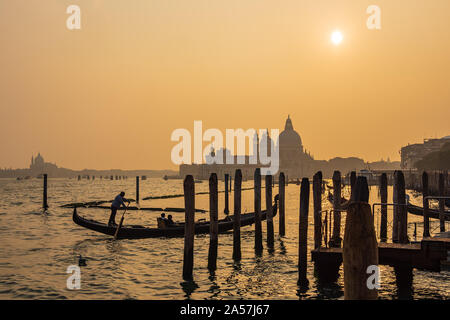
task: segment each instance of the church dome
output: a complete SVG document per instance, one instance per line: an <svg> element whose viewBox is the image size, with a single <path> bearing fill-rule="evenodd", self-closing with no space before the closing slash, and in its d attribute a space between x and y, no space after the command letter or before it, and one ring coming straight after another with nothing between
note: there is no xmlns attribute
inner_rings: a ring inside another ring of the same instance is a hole
<svg viewBox="0 0 450 320"><path fill-rule="evenodd" d="M284 131L281 132L279 136L279 148L294 148L302 150L302 141L300 136L294 129L290 118L289 115L286 121Z"/></svg>

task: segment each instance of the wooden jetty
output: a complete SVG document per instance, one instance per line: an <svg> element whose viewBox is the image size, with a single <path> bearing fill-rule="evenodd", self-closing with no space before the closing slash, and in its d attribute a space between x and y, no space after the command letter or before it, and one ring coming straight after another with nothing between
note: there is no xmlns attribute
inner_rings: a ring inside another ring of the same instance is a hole
<svg viewBox="0 0 450 320"><path fill-rule="evenodd" d="M433 237L424 239L418 243L394 243L378 242L378 263L382 265L396 266L403 265L407 265L417 269L435 271L440 271L446 263L447 257L447 252L450 251L450 238L442 238ZM311 257L314 262L324 265L340 265L342 262L342 248L326 248L322 247L311 251Z"/></svg>
<svg viewBox="0 0 450 320"><path fill-rule="evenodd" d="M443 265L446 265L447 255L450 250L450 238L429 237L417 243L402 244L400 243L392 243L378 242L378 249L379 264L393 266L405 265L422 270L441 271ZM328 248L322 247L311 251L312 260L316 263L324 265L340 265L342 262L342 248Z"/></svg>
<svg viewBox="0 0 450 320"><path fill-rule="evenodd" d="M395 267L402 267L415 268L424 270L437 271L447 268L450 249L450 237L444 233L445 229L443 225L441 228L441 234L445 237L431 237L429 231L428 214L424 214L424 235L422 241L418 242L410 242L407 233L407 209L408 205L405 196L405 178L402 171L398 170L394 173L393 189L394 195L393 194L394 203L387 203L387 197L386 193L387 179L386 175L382 174L380 181L380 187L382 199L382 218L380 224L381 233L380 236L381 242L378 243L378 250L379 264L384 265L389 265ZM343 261L343 249L338 246L333 246L332 244L327 247L320 246L311 251L312 259L320 270L330 273L330 267L335 274ZM386 243L387 238L386 231L386 206L394 206L394 215L392 239L394 243ZM424 210L428 213L428 175L424 171L422 186L424 201ZM444 192L442 186L441 187L441 212L443 207ZM339 180L335 185L335 194L339 192ZM336 238L340 236L339 230L332 236ZM443 174L441 174L441 185L445 182ZM444 213L441 213L439 218L445 219ZM328 236L325 230L325 245ZM352 200L354 195L352 191ZM327 220L323 223L327 224Z"/></svg>

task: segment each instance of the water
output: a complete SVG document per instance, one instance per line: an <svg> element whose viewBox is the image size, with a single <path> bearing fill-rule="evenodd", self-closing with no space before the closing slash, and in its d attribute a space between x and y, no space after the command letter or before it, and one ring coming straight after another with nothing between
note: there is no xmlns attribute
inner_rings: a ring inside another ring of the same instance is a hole
<svg viewBox="0 0 450 320"><path fill-rule="evenodd" d="M271 253L266 249L261 257L256 257L253 249L254 239L253 226L243 227L242 232L242 262L235 265L232 260L232 233L219 235L218 270L212 277L206 269L209 239L208 235L195 236L194 269L194 283L182 281L183 239L151 239L114 241L109 237L83 228L72 223L72 209L58 208L61 204L110 199L123 189L132 199L135 195L135 179L121 180L103 180L49 179L49 214L42 214L42 180L37 179L20 181L9 179L0 179L0 190L3 198L0 208L0 299L237 299L343 299L343 274L341 266L339 279L333 284L320 284L314 274L313 262L308 262L309 288L300 291L297 283L299 186L289 185L286 190L286 237L280 239L277 234L278 226L278 215L275 219L275 250ZM406 297L436 299L450 299L450 273L413 270L413 286ZM178 180L147 179L141 182L140 197L182 193L182 182ZM404 298L403 294L399 296L393 268L381 265L381 289L379 294L382 299ZM80 254L87 259L87 266L81 268L81 290L71 290L66 288L68 266L76 264ZM158 212L133 211L126 215L125 223L155 226ZM184 207L183 198L141 201L142 207ZM107 222L110 212L106 210L80 208L78 214ZM253 191L243 191L242 212L253 212ZM409 216L409 237L413 239L414 221L419 222L417 234L421 234L421 217ZM196 208L208 209L209 204L208 195L198 195L196 199ZM310 252L313 245L312 207L311 206L308 243ZM371 187L371 202L379 202L376 187ZM208 183L195 184L196 192L207 191ZM220 218L223 216L224 193L219 193ZM174 219L180 221L184 219L184 213L173 213ZM196 213L196 219L208 218L208 214ZM411 193L412 202L420 203L421 199ZM253 183L249 181L243 183L243 187L250 187ZM329 209L330 204L324 199L324 209ZM266 225L263 221L264 241ZM431 229L436 228L437 224L432 222ZM230 196L230 209L234 199ZM262 204L265 204L263 188ZM388 193L392 197L392 187Z"/></svg>

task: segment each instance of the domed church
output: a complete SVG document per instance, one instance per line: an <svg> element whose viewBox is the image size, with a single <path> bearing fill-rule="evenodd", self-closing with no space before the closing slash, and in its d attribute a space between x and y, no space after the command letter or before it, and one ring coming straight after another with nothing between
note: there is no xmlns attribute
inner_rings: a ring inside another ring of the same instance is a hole
<svg viewBox="0 0 450 320"><path fill-rule="evenodd" d="M286 119L284 131L281 132L278 138L278 142L280 162L280 171L283 171L289 178L299 178L307 175L310 170L313 161L312 157L304 152L301 137L294 129L290 116L288 114L288 118Z"/></svg>
<svg viewBox="0 0 450 320"><path fill-rule="evenodd" d="M253 179L255 169L271 165L264 165L260 160L260 151L264 154L270 156L275 144L279 147L279 170L275 177L277 181L279 172L284 172L286 179L292 180L301 178L307 176L311 176L316 168L314 163L317 163L304 149L300 135L294 129L290 116L286 119L284 131L280 133L276 142L270 137L268 128L259 138L257 133L253 138L257 145L256 156L256 163L250 163L250 155L240 156L234 155L234 160L233 164L227 164L225 154L231 152L225 149L220 149L216 150L212 148L210 153L205 158L207 163L197 164L181 164L179 170L181 178L191 173L196 179L209 179L210 173L216 173L221 180L226 173L234 176L236 169L241 169L242 175L244 180ZM216 157L223 158L223 164L215 164L213 158ZM259 150L266 144L265 150ZM241 157L241 162L236 161Z"/></svg>

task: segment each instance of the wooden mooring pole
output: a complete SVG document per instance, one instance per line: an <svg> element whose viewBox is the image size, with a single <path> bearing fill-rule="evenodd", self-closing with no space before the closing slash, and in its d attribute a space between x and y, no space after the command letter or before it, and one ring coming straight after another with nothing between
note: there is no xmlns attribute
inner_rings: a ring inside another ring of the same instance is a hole
<svg viewBox="0 0 450 320"><path fill-rule="evenodd" d="M217 267L218 238L218 185L217 176L215 173L211 173L209 180L209 188L210 210L210 240L208 256L208 269L211 271L215 271Z"/></svg>
<svg viewBox="0 0 450 320"><path fill-rule="evenodd" d="M351 191L352 193L356 182L357 177L355 171L351 171L350 179L350 183Z"/></svg>
<svg viewBox="0 0 450 320"><path fill-rule="evenodd" d="M333 178L332 177L333 183L333 233L332 237L329 242L330 247L341 247L342 239L340 235L341 217L341 211L340 213L341 205L341 175L339 171L334 171Z"/></svg>
<svg viewBox="0 0 450 320"><path fill-rule="evenodd" d="M136 176L136 203L139 203L139 176Z"/></svg>
<svg viewBox="0 0 450 320"><path fill-rule="evenodd" d="M392 240L394 243L398 243L399 239L398 230L399 232L399 206L398 191L397 182L398 184L397 174L398 170L395 170L394 174L393 189L393 202L394 204L393 209L393 213L392 234Z"/></svg>
<svg viewBox="0 0 450 320"><path fill-rule="evenodd" d="M409 240L407 232L407 205L406 201L405 182L404 176L402 171L398 169L396 176L397 200L399 204L398 209L398 237L399 242L404 244L409 243Z"/></svg>
<svg viewBox="0 0 450 320"><path fill-rule="evenodd" d="M257 254L261 254L263 249L262 236L261 213L261 173L260 168L256 168L254 175L254 200L255 222L255 251Z"/></svg>
<svg viewBox="0 0 450 320"><path fill-rule="evenodd" d="M233 260L237 261L241 260L241 241L240 237L241 217L241 194L242 174L240 169L237 169L235 174L234 189L234 213L233 236Z"/></svg>
<svg viewBox="0 0 450 320"><path fill-rule="evenodd" d="M229 194L228 185L229 175L227 174L225 174L225 181L224 179L225 187L225 207L224 212L227 216L229 213Z"/></svg>
<svg viewBox="0 0 450 320"><path fill-rule="evenodd" d="M43 207L45 211L48 207L47 196L47 174L44 174L43 177Z"/></svg>
<svg viewBox="0 0 450 320"><path fill-rule="evenodd" d="M381 205L380 229L380 241L382 242L386 242L387 240L387 205ZM382 173L380 177L380 197L381 203L387 203L388 194L388 190L387 177L386 173Z"/></svg>
<svg viewBox="0 0 450 320"><path fill-rule="evenodd" d="M194 245L195 223L195 187L194 180L192 175L187 175L184 181L184 188L185 210L185 232L184 247L183 270L183 280L193 280L193 270L194 256L193 251Z"/></svg>
<svg viewBox="0 0 450 320"><path fill-rule="evenodd" d="M445 200L441 198L440 200L439 198L439 212L440 228L440 232L445 232ZM444 174L440 172L439 177L439 187L438 185L439 192L439 196L444 197L445 195L445 185Z"/></svg>
<svg viewBox="0 0 450 320"><path fill-rule="evenodd" d="M430 237L429 218L428 212L429 213L428 201L426 198L428 195L428 176L427 172L424 171L422 175L422 187L423 207L423 223L424 227L423 232L423 237Z"/></svg>
<svg viewBox="0 0 450 320"><path fill-rule="evenodd" d="M300 198L299 221L299 241L298 264L298 270L299 274L298 283L299 285L304 286L308 285L307 272L307 240L308 222L309 204L309 200L310 186L308 178L303 178L301 183L300 192Z"/></svg>
<svg viewBox="0 0 450 320"><path fill-rule="evenodd" d="M353 200L349 206L347 212L343 245L344 281L344 296L346 300L371 300L378 298L376 276L373 282L368 279L372 274L379 273L378 268L378 248L374 225L374 221L370 205L368 204L369 194L369 190L366 177L359 176L355 184Z"/></svg>
<svg viewBox="0 0 450 320"><path fill-rule="evenodd" d="M283 172L281 172L279 176L279 228L279 236L281 237L285 236L285 176Z"/></svg>
<svg viewBox="0 0 450 320"><path fill-rule="evenodd" d="M274 229L273 222L272 201L272 175L268 174L265 176L266 196L266 206L267 214L266 212L267 234L267 245L269 249L273 249L274 245Z"/></svg>
<svg viewBox="0 0 450 320"><path fill-rule="evenodd" d="M321 244L322 232L322 211L321 213L322 207L322 172L318 171L313 177L313 192L314 214L314 249L320 248Z"/></svg>

